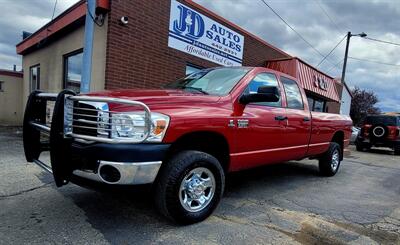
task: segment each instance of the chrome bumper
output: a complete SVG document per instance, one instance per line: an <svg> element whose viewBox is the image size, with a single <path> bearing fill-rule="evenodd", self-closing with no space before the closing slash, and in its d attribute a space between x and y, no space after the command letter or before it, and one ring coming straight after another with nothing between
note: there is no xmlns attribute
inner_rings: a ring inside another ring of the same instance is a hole
<svg viewBox="0 0 400 245"><path fill-rule="evenodd" d="M118 162L104 161L100 161L99 167L96 172L78 170L74 170L73 173L75 175L87 179L114 185L131 185L146 184L153 183L158 173L160 167L162 163L161 161L141 162ZM116 169L120 173L120 177L118 181L110 181L105 178L101 173L104 166L110 166Z"/></svg>

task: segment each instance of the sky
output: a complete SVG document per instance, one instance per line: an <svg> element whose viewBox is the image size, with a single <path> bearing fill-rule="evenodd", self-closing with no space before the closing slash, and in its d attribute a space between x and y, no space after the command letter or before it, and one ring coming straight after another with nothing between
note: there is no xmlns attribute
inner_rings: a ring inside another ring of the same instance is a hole
<svg viewBox="0 0 400 245"><path fill-rule="evenodd" d="M314 66L318 65L326 54L330 52L349 31L355 34L364 32L371 38L379 39L400 44L400 0L265 0L282 18L306 40L308 44L292 30L280 19L260 0L194 0L198 3L263 39L278 48L283 50L293 56L297 56ZM352 89L354 86L373 91L377 94L380 102L376 105L383 111L400 111L400 46L381 43L354 36L350 42L349 53L350 57L390 64L386 65L352 59L348 59L346 74L346 82ZM22 31L33 32L51 20L55 0L0 0L2 8L2 18L0 18L0 68L11 69L14 63L21 69L21 57L15 54L15 45L22 40ZM345 47L345 39L339 45L318 68L334 77L340 77ZM55 17L78 0L58 0L55 10Z"/></svg>

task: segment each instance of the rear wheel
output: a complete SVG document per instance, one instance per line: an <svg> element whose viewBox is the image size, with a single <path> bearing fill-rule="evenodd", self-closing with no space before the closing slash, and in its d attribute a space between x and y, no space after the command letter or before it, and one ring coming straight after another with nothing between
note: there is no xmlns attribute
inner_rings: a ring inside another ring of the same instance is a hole
<svg viewBox="0 0 400 245"><path fill-rule="evenodd" d="M364 148L362 144L358 142L356 142L356 150L362 152L360 151L364 151Z"/></svg>
<svg viewBox="0 0 400 245"><path fill-rule="evenodd" d="M370 150L372 146L370 144L366 143L356 142L356 150L359 151L368 151Z"/></svg>
<svg viewBox="0 0 400 245"><path fill-rule="evenodd" d="M206 153L197 151L183 151L175 156L164 165L160 171L155 187L155 203L159 211L165 216L181 224L188 224L198 222L207 218L217 206L222 196L224 188L225 180L224 171L216 158Z"/></svg>
<svg viewBox="0 0 400 245"><path fill-rule="evenodd" d="M319 160L319 169L320 173L324 176L332 176L336 174L340 166L342 150L339 144L335 142L331 142L329 148Z"/></svg>
<svg viewBox="0 0 400 245"><path fill-rule="evenodd" d="M396 155L400 155L400 145L398 145L394 147L394 154Z"/></svg>

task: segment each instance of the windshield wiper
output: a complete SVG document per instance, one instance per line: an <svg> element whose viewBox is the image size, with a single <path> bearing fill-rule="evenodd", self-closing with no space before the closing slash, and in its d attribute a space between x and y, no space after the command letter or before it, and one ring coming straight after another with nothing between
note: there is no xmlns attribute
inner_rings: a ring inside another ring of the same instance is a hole
<svg viewBox="0 0 400 245"><path fill-rule="evenodd" d="M184 86L180 87L183 89L192 89L200 92L206 95L210 94L200 88L196 87Z"/></svg>

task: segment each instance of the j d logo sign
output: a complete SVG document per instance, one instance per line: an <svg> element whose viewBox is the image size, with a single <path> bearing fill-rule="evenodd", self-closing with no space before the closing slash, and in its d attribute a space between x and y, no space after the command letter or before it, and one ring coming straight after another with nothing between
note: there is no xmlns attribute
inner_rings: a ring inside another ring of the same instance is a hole
<svg viewBox="0 0 400 245"><path fill-rule="evenodd" d="M174 0L171 0L171 6L169 32L168 45L170 47L184 52L213 62L225 66L239 66L242 64L244 37L238 33L215 21L201 14L195 10Z"/></svg>
<svg viewBox="0 0 400 245"><path fill-rule="evenodd" d="M317 87L318 87L323 90L326 91L328 87L328 84L326 80L322 78L315 76L314 77L314 86Z"/></svg>
<svg viewBox="0 0 400 245"><path fill-rule="evenodd" d="M180 17L179 19L174 21L173 28L176 32L180 33L183 35L193 39L197 39L204 35L204 22L201 16L195 12L193 12L189 9L182 5L178 5L180 6L177 6L180 12Z"/></svg>

